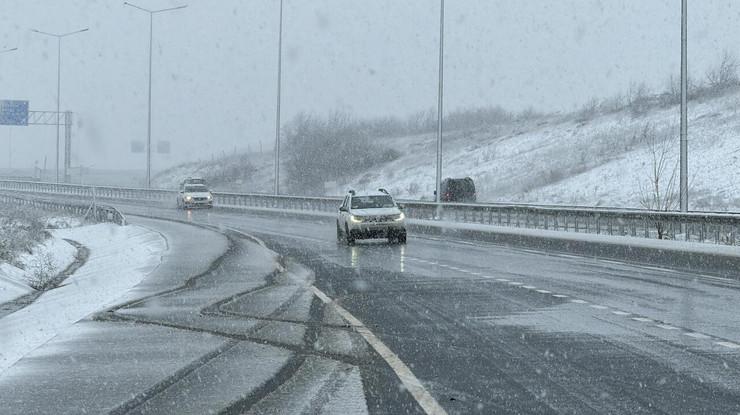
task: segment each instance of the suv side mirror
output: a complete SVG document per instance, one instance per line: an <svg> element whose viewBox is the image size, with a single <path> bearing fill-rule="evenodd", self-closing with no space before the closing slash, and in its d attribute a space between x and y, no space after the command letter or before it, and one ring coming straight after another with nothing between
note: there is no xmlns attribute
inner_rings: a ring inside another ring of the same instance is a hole
<svg viewBox="0 0 740 415"><path fill-rule="evenodd" d="M404 210L405 208L406 207L402 204L397 204L397 208L400 210Z"/></svg>
<svg viewBox="0 0 740 415"><path fill-rule="evenodd" d="M344 206L340 206L339 209L339 211L344 212L348 211L347 210Z"/></svg>

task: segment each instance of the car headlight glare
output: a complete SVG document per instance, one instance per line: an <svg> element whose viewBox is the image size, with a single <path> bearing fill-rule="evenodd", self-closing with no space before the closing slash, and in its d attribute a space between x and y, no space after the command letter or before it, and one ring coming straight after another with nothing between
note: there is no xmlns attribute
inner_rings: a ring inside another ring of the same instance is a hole
<svg viewBox="0 0 740 415"><path fill-rule="evenodd" d="M189 195L185 197L186 202L187 201L191 201L192 200L192 196L189 196Z"/></svg>
<svg viewBox="0 0 740 415"><path fill-rule="evenodd" d="M357 216L353 215L351 215L350 220L355 223L359 223L363 221L362 217Z"/></svg>
<svg viewBox="0 0 740 415"><path fill-rule="evenodd" d="M394 217L394 220L397 221L401 221L405 219L405 214L402 212Z"/></svg>

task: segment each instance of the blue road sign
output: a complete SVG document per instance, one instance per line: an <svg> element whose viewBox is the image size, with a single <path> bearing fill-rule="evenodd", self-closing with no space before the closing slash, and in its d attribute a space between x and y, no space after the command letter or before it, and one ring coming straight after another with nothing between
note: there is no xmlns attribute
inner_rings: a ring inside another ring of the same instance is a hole
<svg viewBox="0 0 740 415"><path fill-rule="evenodd" d="M17 100L0 100L0 125L28 126L29 101Z"/></svg>

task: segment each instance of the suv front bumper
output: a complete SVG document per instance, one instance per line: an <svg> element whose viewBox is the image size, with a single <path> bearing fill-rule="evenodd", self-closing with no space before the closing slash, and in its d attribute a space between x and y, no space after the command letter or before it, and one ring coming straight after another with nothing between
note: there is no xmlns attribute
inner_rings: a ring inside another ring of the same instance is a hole
<svg viewBox="0 0 740 415"><path fill-rule="evenodd" d="M362 239L385 238L392 236L401 235L406 233L405 225L403 223L399 224L380 224L376 223L370 224L363 224L362 223L353 225L349 230L351 236L356 239Z"/></svg>

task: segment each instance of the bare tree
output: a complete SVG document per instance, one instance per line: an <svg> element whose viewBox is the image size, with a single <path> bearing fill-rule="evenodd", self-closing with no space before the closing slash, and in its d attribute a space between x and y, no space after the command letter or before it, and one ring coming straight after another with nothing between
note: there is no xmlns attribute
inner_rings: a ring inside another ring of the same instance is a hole
<svg viewBox="0 0 740 415"><path fill-rule="evenodd" d="M738 75L738 71L739 65L736 57L725 49L720 63L716 66L708 70L706 74L708 85L714 92L740 84L740 79Z"/></svg>
<svg viewBox="0 0 740 415"><path fill-rule="evenodd" d="M661 136L652 124L648 123L641 129L640 138L646 146L646 150L650 161L645 177L640 184L640 203L643 208L656 211L670 211L678 209L679 200L676 183L678 167L678 160L674 161L670 154L673 149L666 135ZM665 224L656 219L655 224L659 240L666 236Z"/></svg>

